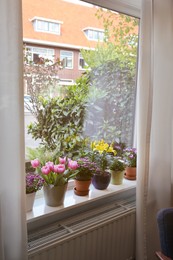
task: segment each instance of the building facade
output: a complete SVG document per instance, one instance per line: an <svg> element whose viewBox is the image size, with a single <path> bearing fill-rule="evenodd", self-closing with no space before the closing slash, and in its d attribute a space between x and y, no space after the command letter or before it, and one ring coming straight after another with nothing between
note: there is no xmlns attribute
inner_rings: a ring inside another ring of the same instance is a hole
<svg viewBox="0 0 173 260"><path fill-rule="evenodd" d="M63 64L63 69L58 71L58 76L61 84L67 85L72 83L85 71L85 63L80 51L83 49L94 49L98 42L103 42L104 32L103 25L96 15L98 7L76 0L32 0L23 0L23 42L30 52L31 58L34 62L38 61L40 57L51 59L60 59Z"/></svg>

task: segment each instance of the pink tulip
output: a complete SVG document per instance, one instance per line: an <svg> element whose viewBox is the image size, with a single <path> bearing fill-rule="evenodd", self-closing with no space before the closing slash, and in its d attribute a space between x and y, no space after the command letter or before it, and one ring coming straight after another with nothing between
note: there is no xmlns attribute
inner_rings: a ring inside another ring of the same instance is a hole
<svg viewBox="0 0 173 260"><path fill-rule="evenodd" d="M49 166L46 166L46 165L42 167L41 170L43 174L48 175L49 174L51 170L50 170Z"/></svg>
<svg viewBox="0 0 173 260"><path fill-rule="evenodd" d="M31 160L31 164L33 168L36 168L40 166L40 161L37 159L33 159L35 160Z"/></svg>
<svg viewBox="0 0 173 260"><path fill-rule="evenodd" d="M78 167L77 161L69 160L68 163L68 167L73 170L76 170Z"/></svg>
<svg viewBox="0 0 173 260"><path fill-rule="evenodd" d="M52 161L51 163L50 161L46 163L46 166L48 166L51 172L52 171L54 170L54 165Z"/></svg>
<svg viewBox="0 0 173 260"><path fill-rule="evenodd" d="M59 165L54 165L54 172L59 173L63 173L65 170L65 165L63 164L57 164Z"/></svg>
<svg viewBox="0 0 173 260"><path fill-rule="evenodd" d="M59 157L59 160L60 164L65 164L66 162L66 157L63 158Z"/></svg>

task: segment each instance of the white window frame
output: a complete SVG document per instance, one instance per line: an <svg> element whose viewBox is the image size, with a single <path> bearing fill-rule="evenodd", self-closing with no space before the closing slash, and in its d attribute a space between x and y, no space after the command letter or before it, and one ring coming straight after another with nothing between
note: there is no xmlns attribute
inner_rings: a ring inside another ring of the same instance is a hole
<svg viewBox="0 0 173 260"><path fill-rule="evenodd" d="M83 31L88 40L93 41L98 41L103 42L104 36L104 30L102 29L95 28L89 27L87 27L83 29ZM99 35L102 34L102 36L100 39Z"/></svg>
<svg viewBox="0 0 173 260"><path fill-rule="evenodd" d="M62 61L63 65L62 64L63 68L68 69L73 69L73 55L74 57L73 52L74 51L60 50L60 60ZM68 61L71 61L71 66L68 66ZM70 54L69 58L68 55L68 54ZM64 53L64 54L61 53L65 52Z"/></svg>
<svg viewBox="0 0 173 260"><path fill-rule="evenodd" d="M61 85L68 86L69 85L73 85L74 84L74 80L72 79L61 79L60 77L59 82L58 84Z"/></svg>
<svg viewBox="0 0 173 260"><path fill-rule="evenodd" d="M123 1L117 0L84 0L86 1L81 0L81 1L86 2L109 9L124 13L128 15L134 16L138 18L140 18L141 1L139 0L121 0ZM41 214L43 215L41 216L46 218L50 216L47 215L53 215L53 212L50 212L45 214L45 206L43 203L43 209L41 213L40 212L40 210L35 209L35 206L32 214L27 212L27 221L30 222L34 221L35 217L37 220L38 216L35 215L35 212ZM62 211L61 207L57 209L53 208L54 212L54 214L59 211ZM118 191L120 191L125 190L123 185L122 189L121 187L118 187ZM94 199L96 199L98 195L99 194L94 194ZM88 203L91 199L92 198L88 198ZM81 201L78 206L80 207L80 206ZM130 190L130 188L129 188L126 190ZM136 183L133 184L136 186ZM96 192L97 193L98 193L97 189ZM76 208L76 204L74 207ZM109 196L109 195L110 194L106 195ZM85 202L84 202L82 203L87 203Z"/></svg>
<svg viewBox="0 0 173 260"><path fill-rule="evenodd" d="M142 0L80 0L84 2L85 2L98 6L108 9L118 12L123 13L127 15L133 16L137 18L140 18L141 16L141 10Z"/></svg>
<svg viewBox="0 0 173 260"><path fill-rule="evenodd" d="M29 59L30 61L34 61L34 54L38 55L40 57L54 61L55 50L50 48L37 47L33 46L26 46L26 49L29 54L30 54ZM38 50L42 50L42 52L36 51ZM52 54L49 53L53 52L52 53Z"/></svg>
<svg viewBox="0 0 173 260"><path fill-rule="evenodd" d="M84 66L87 66L87 64L82 56L82 55L79 51L78 58L78 66L79 70L85 70L85 68L81 66L80 65L80 61L83 60L84 64Z"/></svg>
<svg viewBox="0 0 173 260"><path fill-rule="evenodd" d="M49 19L44 18L40 17L35 17L30 20L33 24L34 28L35 31L40 32L49 33L53 34L60 35L61 31L61 26L62 22L60 21ZM57 27L58 25L57 30L53 29L54 26Z"/></svg>

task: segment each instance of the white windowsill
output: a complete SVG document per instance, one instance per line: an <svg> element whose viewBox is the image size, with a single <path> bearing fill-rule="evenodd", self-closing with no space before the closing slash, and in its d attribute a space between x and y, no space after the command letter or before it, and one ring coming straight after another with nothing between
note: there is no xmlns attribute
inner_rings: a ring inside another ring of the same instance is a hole
<svg viewBox="0 0 173 260"><path fill-rule="evenodd" d="M51 215L53 215L67 210L73 208L75 208L88 203L91 201L95 201L100 199L105 198L111 195L117 194L123 191L125 191L136 187L136 181L132 181L124 179L122 185L115 185L109 184L108 188L105 190L98 190L93 187L93 185L90 185L90 191L88 196L78 196L74 194L73 188L68 189L65 196L64 204L60 206L56 207L50 207L46 205L43 196L36 198L34 204L33 210L27 213L26 212L27 222L30 223L38 219L42 219Z"/></svg>

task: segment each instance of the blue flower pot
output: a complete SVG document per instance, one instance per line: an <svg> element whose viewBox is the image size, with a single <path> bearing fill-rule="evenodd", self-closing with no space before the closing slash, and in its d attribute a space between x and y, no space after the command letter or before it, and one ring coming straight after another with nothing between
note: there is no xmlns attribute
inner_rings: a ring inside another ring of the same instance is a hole
<svg viewBox="0 0 173 260"><path fill-rule="evenodd" d="M111 178L111 174L108 172L103 173L105 174L94 174L92 178L92 183L95 188L99 190L103 190L107 188L110 182Z"/></svg>

